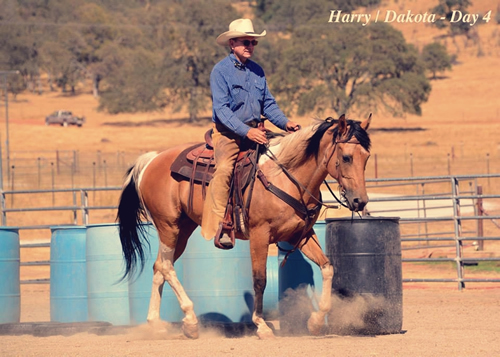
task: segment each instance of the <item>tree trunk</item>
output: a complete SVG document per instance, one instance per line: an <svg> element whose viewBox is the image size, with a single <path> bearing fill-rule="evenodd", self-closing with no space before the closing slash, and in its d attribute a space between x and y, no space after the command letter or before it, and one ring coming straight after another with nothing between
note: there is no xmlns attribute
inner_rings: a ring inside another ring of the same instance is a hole
<svg viewBox="0 0 500 357"><path fill-rule="evenodd" d="M95 74L93 77L93 96L96 98L100 97L99 96L99 85L101 80L101 76L99 74Z"/></svg>
<svg viewBox="0 0 500 357"><path fill-rule="evenodd" d="M49 86L50 91L53 92L54 90L53 82L51 73L50 72L46 73L48 74L48 78Z"/></svg>

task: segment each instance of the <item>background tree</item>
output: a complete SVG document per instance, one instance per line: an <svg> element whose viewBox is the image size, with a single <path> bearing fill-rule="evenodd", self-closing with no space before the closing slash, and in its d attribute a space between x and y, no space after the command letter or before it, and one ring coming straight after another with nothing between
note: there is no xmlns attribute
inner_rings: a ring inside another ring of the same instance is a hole
<svg viewBox="0 0 500 357"><path fill-rule="evenodd" d="M147 112L161 109L167 104L167 100L164 90L162 62L161 56L157 53L152 52L145 49L138 49L134 51L121 49L115 56L122 58L123 62L117 61L116 66L111 68L112 70L107 79L108 88L101 92L99 110L106 110L110 113L114 114L122 112Z"/></svg>
<svg viewBox="0 0 500 357"><path fill-rule="evenodd" d="M436 42L425 45L422 51L421 57L427 69L432 72L433 75L432 79L436 79L436 73L444 71L447 69L451 70L451 65L452 61L451 57L447 53L446 47L439 43Z"/></svg>
<svg viewBox="0 0 500 357"><path fill-rule="evenodd" d="M471 0L439 0L439 4L429 11L439 17L443 16L447 19L442 21L437 21L432 24L438 28L448 30L448 34L452 39L458 51L459 49L455 39L457 35L465 35L467 39L478 36L477 32L473 30L469 23L461 21L455 22L450 22L454 10L459 10L464 15L468 14L467 8L471 5Z"/></svg>
<svg viewBox="0 0 500 357"><path fill-rule="evenodd" d="M215 39L218 35L227 30L230 22L239 16L227 1L202 2L193 0L188 0L176 5L173 15L174 19L183 18L182 23L174 23L174 39L169 45L164 54L165 84L168 90L170 101L175 104L175 109L187 108L189 113L189 121L194 122L201 110L205 109L210 102L210 91L209 78L213 66L229 52L215 43Z"/></svg>
<svg viewBox="0 0 500 357"><path fill-rule="evenodd" d="M367 27L343 25L337 27L333 30L329 27L303 27L294 32L288 42L288 46L281 55L282 60L276 75L272 77L273 92L284 97L284 104L290 106L293 102L299 115L314 111L321 113L327 110L339 114L349 111L365 112L382 108L393 115L401 115L405 113L421 114L421 104L427 100L431 88L424 74L425 69L414 47L406 43L401 33L386 24L378 23Z"/></svg>

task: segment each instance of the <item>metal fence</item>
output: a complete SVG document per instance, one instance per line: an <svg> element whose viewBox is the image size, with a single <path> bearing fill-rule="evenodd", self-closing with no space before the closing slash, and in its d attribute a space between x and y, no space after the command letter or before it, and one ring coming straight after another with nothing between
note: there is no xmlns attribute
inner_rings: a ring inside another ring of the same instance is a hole
<svg viewBox="0 0 500 357"><path fill-rule="evenodd" d="M372 179L367 180L367 186L370 197L370 201L364 214L383 216L400 216L401 239L404 263L452 262L456 268L456 278L415 278L403 279L404 282L456 282L459 289L465 288L465 283L480 282L500 282L499 278L468 278L464 272L464 267L486 261L495 262L500 261L496 254L500 245L493 244L500 239L500 214L500 195L483 192L483 184L489 186L491 180L500 180L500 174L476 175ZM9 190L1 191L1 213L3 226L17 226L23 231L40 232L46 241L20 244L22 249L48 248L50 239L46 233L50 227L63 224L83 225L109 222L116 213L120 187L52 189L42 190ZM436 257L430 255L426 257L412 257L408 252L436 250L444 248L452 248L452 256ZM40 215L48 221L36 221L15 216L30 215L36 212L48 213ZM21 262L21 266L48 265L49 261L35 261L33 262ZM23 283L49 283L48 279L23 280ZM480 255L468 256L465 247L472 248L474 252L484 252ZM327 202L335 203L324 194Z"/></svg>
<svg viewBox="0 0 500 357"><path fill-rule="evenodd" d="M500 180L500 174L490 174L486 175L472 175L421 177L367 180L370 196L369 215L399 215L400 219L402 248L403 252L413 250L433 250L450 247L454 249L452 256L416 258L403 257L403 262L453 262L456 268L456 278L418 278L404 279L405 282L457 282L459 291L465 287L465 282L500 282L500 278L467 278L464 273L464 267L484 262L500 262L497 253L500 249L500 245L493 244L485 252L485 242L500 242L500 214L500 194L483 193L483 186L491 186L491 180ZM464 251L464 245L467 241L476 253L474 257Z"/></svg>

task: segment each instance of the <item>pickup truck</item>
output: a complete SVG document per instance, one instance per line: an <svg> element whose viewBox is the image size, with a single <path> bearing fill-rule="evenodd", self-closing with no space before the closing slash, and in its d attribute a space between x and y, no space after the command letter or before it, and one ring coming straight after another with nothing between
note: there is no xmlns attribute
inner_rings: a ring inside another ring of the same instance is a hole
<svg viewBox="0 0 500 357"><path fill-rule="evenodd" d="M75 125L81 127L85 121L85 117L78 117L73 115L71 111L63 110L59 110L49 115L45 119L45 124L47 125L54 124L58 124L62 126Z"/></svg>

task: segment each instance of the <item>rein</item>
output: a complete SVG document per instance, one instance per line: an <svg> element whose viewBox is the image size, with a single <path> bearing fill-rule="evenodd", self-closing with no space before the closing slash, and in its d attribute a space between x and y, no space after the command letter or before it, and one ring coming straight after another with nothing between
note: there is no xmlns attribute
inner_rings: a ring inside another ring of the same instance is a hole
<svg viewBox="0 0 500 357"><path fill-rule="evenodd" d="M309 194L312 199L318 203L313 209L308 209L303 200L296 199L269 182L261 170L258 170L257 175L267 190L271 192L288 204L293 208L305 216L305 224L300 237L294 247L290 250L280 248L278 244L276 244L279 250L287 253L282 263L282 267L286 263L288 256L297 250L303 237L305 234L310 222L322 206L326 208L338 209L338 205L330 205L326 204L322 201L321 194L319 199L314 196L300 181L296 179L290 171L280 163L276 156L269 149L267 145L265 154L280 168L291 181L302 189L305 193ZM350 142L350 138L342 141L336 140L333 147L332 152L325 163L325 167L327 167L336 149L338 143L361 144L358 142ZM347 208L350 208L345 204L336 196L326 180L325 178L324 182L329 191L339 204ZM336 167L339 167L339 162L337 160Z"/></svg>

